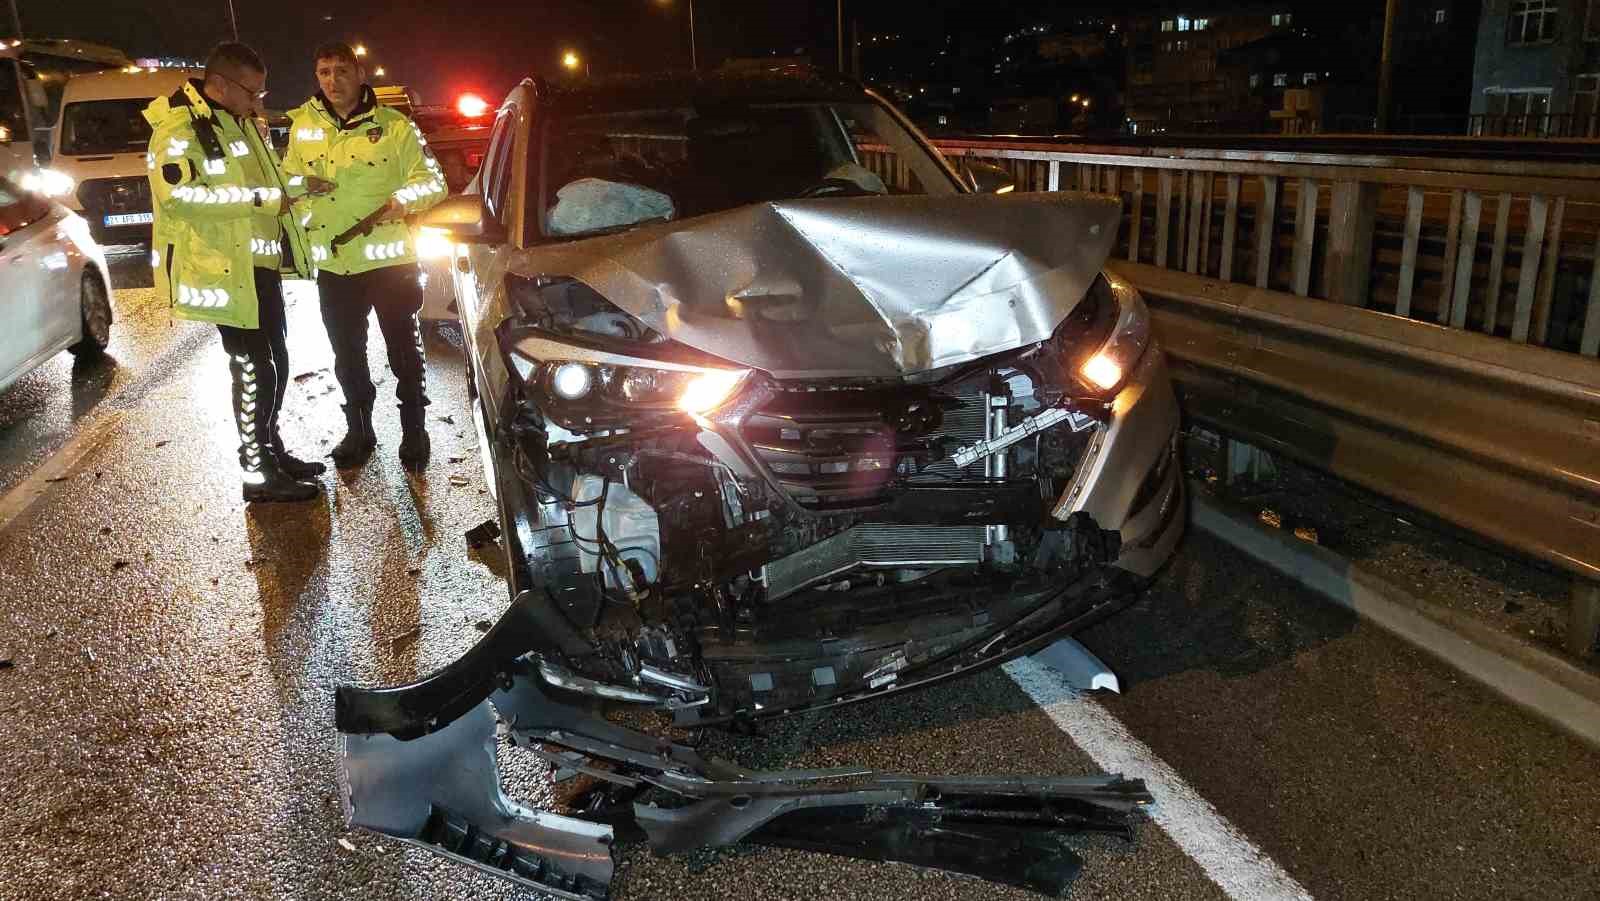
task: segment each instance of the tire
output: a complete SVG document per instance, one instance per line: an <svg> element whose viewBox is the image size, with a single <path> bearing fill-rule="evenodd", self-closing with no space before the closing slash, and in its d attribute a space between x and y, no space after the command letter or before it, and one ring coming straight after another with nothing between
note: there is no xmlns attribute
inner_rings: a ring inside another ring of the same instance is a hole
<svg viewBox="0 0 1600 901"><path fill-rule="evenodd" d="M103 353L109 344L111 327L114 316L105 283L97 271L91 270L85 272L80 288L81 339L69 347L69 352L79 356L92 357Z"/></svg>

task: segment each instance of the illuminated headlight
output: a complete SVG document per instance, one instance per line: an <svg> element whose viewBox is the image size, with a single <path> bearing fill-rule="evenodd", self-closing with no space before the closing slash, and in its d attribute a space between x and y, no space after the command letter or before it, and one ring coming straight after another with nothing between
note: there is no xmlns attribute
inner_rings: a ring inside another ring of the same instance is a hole
<svg viewBox="0 0 1600 901"><path fill-rule="evenodd" d="M25 190L53 198L69 195L75 189L75 180L65 173L51 169L41 169L25 173L20 180L20 186Z"/></svg>
<svg viewBox="0 0 1600 901"><path fill-rule="evenodd" d="M1089 385L1108 395L1119 389L1126 377L1138 364L1150 342L1150 321L1148 309L1136 291L1126 290L1120 294L1122 301L1116 323L1110 335L1097 351L1078 366L1078 374Z"/></svg>
<svg viewBox="0 0 1600 901"><path fill-rule="evenodd" d="M454 249L454 245L449 239L448 234L442 230L429 227L420 227L417 232L414 244L416 254L419 259L446 259L452 256Z"/></svg>
<svg viewBox="0 0 1600 901"><path fill-rule="evenodd" d="M549 402L548 412L560 420L601 428L624 423L639 415L676 415L705 416L737 396L751 370L696 365L663 358L650 358L584 347L582 359L572 359L578 348L551 337L524 337L509 348L509 360L523 382Z"/></svg>
<svg viewBox="0 0 1600 901"><path fill-rule="evenodd" d="M558 365L552 371L550 377L550 387L557 396L567 400L578 400L590 393L594 379L591 369L585 364L568 362Z"/></svg>

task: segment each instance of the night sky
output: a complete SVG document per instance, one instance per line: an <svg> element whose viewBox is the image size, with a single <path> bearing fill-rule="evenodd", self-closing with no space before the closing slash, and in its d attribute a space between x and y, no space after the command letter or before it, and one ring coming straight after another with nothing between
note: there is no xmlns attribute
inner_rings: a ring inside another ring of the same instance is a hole
<svg viewBox="0 0 1600 901"><path fill-rule="evenodd" d="M690 56L686 0L547 0L517 3L492 0L469 4L444 0L350 0L334 3L299 0L234 0L241 39L263 53L269 66L270 107L293 107L314 88L309 53L317 42L333 38L364 42L392 78L421 92L425 103L447 102L463 90L476 90L496 102L521 78L536 72L554 74L561 52L572 47L591 60L594 73L687 67ZM227 0L15 0L28 37L75 37L119 47L135 57L169 55L203 57L210 45L231 36ZM835 13L833 0L694 0L701 66L732 56L799 52L824 65L834 60ZM1077 6L1104 8L1104 3L974 0L852 0L847 5L865 29L894 27L933 33L999 29L1048 9L1057 16Z"/></svg>

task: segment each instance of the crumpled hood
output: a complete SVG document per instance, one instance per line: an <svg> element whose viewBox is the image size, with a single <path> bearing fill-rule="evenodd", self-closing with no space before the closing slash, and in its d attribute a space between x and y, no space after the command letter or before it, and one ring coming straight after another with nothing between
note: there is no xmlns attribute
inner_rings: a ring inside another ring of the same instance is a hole
<svg viewBox="0 0 1600 901"><path fill-rule="evenodd" d="M518 275L572 276L672 340L781 378L899 377L1010 350L1047 338L1085 295L1113 246L1121 211L1117 197L1054 191L1019 195L890 196L770 202L614 235L521 250L509 268Z"/></svg>

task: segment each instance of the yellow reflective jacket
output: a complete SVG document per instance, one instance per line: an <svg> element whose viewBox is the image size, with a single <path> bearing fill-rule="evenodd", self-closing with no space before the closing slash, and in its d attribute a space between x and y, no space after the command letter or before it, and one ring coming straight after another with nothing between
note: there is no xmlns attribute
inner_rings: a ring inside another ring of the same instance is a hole
<svg viewBox="0 0 1600 901"><path fill-rule="evenodd" d="M253 268L267 268L309 276L309 243L293 217L277 215L286 187L278 156L253 124L211 106L203 96L201 83L191 80L170 96L155 99L142 113L153 129L147 155L148 178L152 194L154 215L151 260L157 292L170 303L175 317L249 329L259 327ZM280 242L287 237L289 254Z"/></svg>
<svg viewBox="0 0 1600 901"><path fill-rule="evenodd" d="M393 199L398 200L408 214L420 212L438 203L447 193L444 175L419 128L401 112L377 104L370 87L363 87L363 99L343 122L319 94L291 112L290 141L284 164L292 193L304 192L304 177L313 175L335 183L332 193L307 197L296 206L296 214L310 236L313 267L336 274L352 275L385 267L416 263L413 236L403 221L394 220L376 225L335 248L334 240Z"/></svg>

